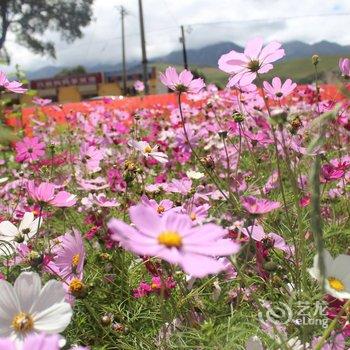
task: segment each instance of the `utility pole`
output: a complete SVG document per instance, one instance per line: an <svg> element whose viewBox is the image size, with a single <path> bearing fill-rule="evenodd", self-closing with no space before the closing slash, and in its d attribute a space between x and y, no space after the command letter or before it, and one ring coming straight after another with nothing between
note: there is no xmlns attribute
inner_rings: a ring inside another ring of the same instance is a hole
<svg viewBox="0 0 350 350"><path fill-rule="evenodd" d="M127 93L127 77L126 66L125 47L125 33L124 18L127 13L124 7L122 6L120 6L121 23L122 39L122 65L123 75L122 73L123 81L123 94L126 95Z"/></svg>
<svg viewBox="0 0 350 350"><path fill-rule="evenodd" d="M148 60L147 62L146 46L145 39L144 24L143 15L142 0L139 0L139 10L140 30L141 38L142 56L143 76L143 81L145 88L145 94L149 94L148 75L148 70L147 66Z"/></svg>
<svg viewBox="0 0 350 350"><path fill-rule="evenodd" d="M185 37L184 27L185 26L181 25L181 35L180 39L179 39L182 44L183 54L183 61L184 67L187 71L188 67L187 54L186 48Z"/></svg>

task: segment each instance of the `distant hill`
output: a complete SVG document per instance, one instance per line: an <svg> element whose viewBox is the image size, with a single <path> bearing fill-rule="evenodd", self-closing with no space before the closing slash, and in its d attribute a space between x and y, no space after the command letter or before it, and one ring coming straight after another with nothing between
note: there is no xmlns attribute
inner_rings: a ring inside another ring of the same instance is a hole
<svg viewBox="0 0 350 350"><path fill-rule="evenodd" d="M321 41L314 44L307 44L300 41L293 41L282 44L286 52L286 56L283 61L292 61L296 59L309 59L312 55L317 54L322 56L350 56L350 45L344 46L334 43L326 41ZM231 42L222 42L217 44L208 45L198 49L188 49L187 53L189 65L197 67L213 67L217 68L217 64L218 60L221 55L230 51L230 50L243 51L243 48ZM150 64L160 63L170 65L182 65L183 61L182 50L177 50L163 56L150 59ZM55 76L59 71L68 67L56 66L47 66L35 71L28 72L28 79L36 79ZM121 64L107 64L84 65L88 72L121 70ZM128 63L128 69L134 69L139 66L139 62L133 61Z"/></svg>
<svg viewBox="0 0 350 350"><path fill-rule="evenodd" d="M310 57L315 54L322 56L346 55L350 56L350 45L346 46L339 45L339 44L326 41L322 41L314 44L307 44L300 41L291 41L282 45L286 53L285 60L289 60L297 58L303 58ZM187 55L189 64L192 64L198 66L202 66L217 67L217 62L221 55L230 51L230 50L243 51L244 48L230 42L216 43L218 44L209 45L199 49L187 49ZM157 62L173 64L182 64L183 60L182 51L174 51L167 55L156 58L152 61Z"/></svg>

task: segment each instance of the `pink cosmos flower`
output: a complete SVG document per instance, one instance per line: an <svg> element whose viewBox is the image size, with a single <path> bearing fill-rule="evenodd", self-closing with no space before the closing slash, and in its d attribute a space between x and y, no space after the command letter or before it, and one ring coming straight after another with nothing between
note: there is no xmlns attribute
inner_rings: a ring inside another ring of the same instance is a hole
<svg viewBox="0 0 350 350"><path fill-rule="evenodd" d="M77 230L73 230L73 232L69 232L55 239L55 244L52 249L53 254L55 255L53 259L49 264L49 267L62 277L65 278L72 275L76 276L81 280L83 276L83 270L85 258L85 250L81 234ZM56 241L59 242L57 245Z"/></svg>
<svg viewBox="0 0 350 350"><path fill-rule="evenodd" d="M188 194L191 190L192 186L192 180L186 177L183 178L179 180L178 179L174 179L169 183L163 185L164 190L168 192L177 193L184 195Z"/></svg>
<svg viewBox="0 0 350 350"><path fill-rule="evenodd" d="M159 216L152 208L139 204L139 205L131 207L129 211L132 223L137 227L135 228L116 219L109 220L108 226L112 233L112 239L119 241L121 245L127 250L140 255L155 256L164 259L170 263L180 265L186 273L194 277L201 278L225 270L226 266L221 262L214 258L217 256L225 256L237 253L239 249L239 245L231 240L222 238L227 234L226 230L214 224L206 224L201 226L193 227L192 221L188 216L171 211L167 212L163 216Z"/></svg>
<svg viewBox="0 0 350 350"><path fill-rule="evenodd" d="M0 71L0 86L2 86L6 89L15 93L17 93L21 94L26 92L27 90L27 89L22 87L23 84L17 81L14 81L10 82L4 72Z"/></svg>
<svg viewBox="0 0 350 350"><path fill-rule="evenodd" d="M49 104L53 101L50 99L45 99L45 98L43 99L38 97L34 97L33 100L32 100L35 105L43 107L41 106L44 106Z"/></svg>
<svg viewBox="0 0 350 350"><path fill-rule="evenodd" d="M154 209L157 213L161 215L165 212L173 208L173 203L171 200L165 199L160 201L159 204L154 199L150 199L145 195L144 194L141 198L141 203L146 206L148 206Z"/></svg>
<svg viewBox="0 0 350 350"><path fill-rule="evenodd" d="M195 94L200 92L205 86L205 84L202 78L193 79L193 75L189 70L184 70L178 75L174 67L168 67L165 72L160 74L160 79L163 84L172 90L180 93L185 92Z"/></svg>
<svg viewBox="0 0 350 350"><path fill-rule="evenodd" d="M47 335L43 333L35 334L29 335L22 341L24 342L19 343L9 338L0 338L0 349L5 350L58 350L61 348L60 344L60 340L62 339L59 335L55 334L51 335ZM88 350L88 348L78 346L80 347L74 347L70 350Z"/></svg>
<svg viewBox="0 0 350 350"><path fill-rule="evenodd" d="M76 196L68 192L64 191L60 191L55 195L55 190L56 186L54 184L47 182L42 183L38 186L35 185L34 181L28 181L27 185L27 189L29 194L31 198L38 202L45 203L49 204L56 207L70 207L75 205L77 200L76 201Z"/></svg>
<svg viewBox="0 0 350 350"><path fill-rule="evenodd" d="M27 161L32 162L38 159L44 155L45 151L45 143L41 142L40 142L38 137L28 138L30 137L24 137L22 141L17 142L15 147L16 151L16 158L15 158L17 162L25 162Z"/></svg>
<svg viewBox="0 0 350 350"><path fill-rule="evenodd" d="M136 80L138 81L135 81L134 85L133 85L136 91L139 92L143 92L145 88L144 83L142 81Z"/></svg>
<svg viewBox="0 0 350 350"><path fill-rule="evenodd" d="M340 58L339 63L339 67L342 74L342 76L347 77L345 78L350 77L350 59L346 58Z"/></svg>
<svg viewBox="0 0 350 350"><path fill-rule="evenodd" d="M281 44L277 42L272 42L263 48L263 40L260 36L249 41L246 46L244 53L240 53L233 50L228 53L221 56L218 63L221 70L232 75L227 85L229 87L235 87L237 84L242 87L251 84L258 74L262 74L269 71L274 67L271 63L281 58L285 55L284 49L281 48Z"/></svg>
<svg viewBox="0 0 350 350"><path fill-rule="evenodd" d="M100 162L104 157L104 152L94 146L90 146L86 143L81 146L80 151L80 155L81 161L85 164L87 169L91 172L97 172L101 170L100 166Z"/></svg>
<svg viewBox="0 0 350 350"><path fill-rule="evenodd" d="M291 79L287 79L282 85L281 79L278 77L274 77L272 80L272 84L269 83L265 81L263 83L264 88L267 93L269 97L275 100L280 100L292 93L293 90L297 87L297 83L293 83Z"/></svg>
<svg viewBox="0 0 350 350"><path fill-rule="evenodd" d="M243 206L250 214L257 215L265 214L280 207L280 202L270 201L266 199L259 199L255 197L251 196L247 196L245 197L241 197L241 202Z"/></svg>

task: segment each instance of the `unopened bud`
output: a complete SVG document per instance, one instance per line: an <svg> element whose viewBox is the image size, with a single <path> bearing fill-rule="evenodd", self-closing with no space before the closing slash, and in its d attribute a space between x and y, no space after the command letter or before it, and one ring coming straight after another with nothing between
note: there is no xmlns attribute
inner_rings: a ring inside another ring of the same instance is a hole
<svg viewBox="0 0 350 350"><path fill-rule="evenodd" d="M241 113L237 113L237 112L233 114L233 118L236 123L242 123L244 121L244 117Z"/></svg>
<svg viewBox="0 0 350 350"><path fill-rule="evenodd" d="M218 132L218 133L221 138L226 139L228 134L228 132L226 131L222 131L224 130Z"/></svg>
<svg viewBox="0 0 350 350"><path fill-rule="evenodd" d="M319 62L319 56L315 54L315 55L312 56L312 61L313 65L315 65L316 66Z"/></svg>

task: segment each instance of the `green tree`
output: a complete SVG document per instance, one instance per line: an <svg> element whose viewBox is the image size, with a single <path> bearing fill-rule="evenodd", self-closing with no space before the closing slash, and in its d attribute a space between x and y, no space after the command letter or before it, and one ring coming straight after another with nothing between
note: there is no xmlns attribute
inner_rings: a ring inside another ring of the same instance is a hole
<svg viewBox="0 0 350 350"><path fill-rule="evenodd" d="M16 41L36 53L47 54L55 58L55 48L53 42L44 40L44 33L48 30L60 33L63 40L71 42L78 38L82 37L82 28L86 26L90 23L93 14L92 9L93 0L0 0L0 50L3 50L8 31L13 32L16 37Z"/></svg>
<svg viewBox="0 0 350 350"><path fill-rule="evenodd" d="M56 74L56 77L61 77L73 75L82 75L87 73L87 72L84 66L80 65L77 65L77 66L70 68L66 68L62 69L59 73Z"/></svg>

